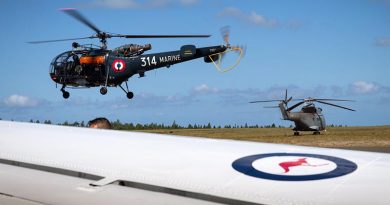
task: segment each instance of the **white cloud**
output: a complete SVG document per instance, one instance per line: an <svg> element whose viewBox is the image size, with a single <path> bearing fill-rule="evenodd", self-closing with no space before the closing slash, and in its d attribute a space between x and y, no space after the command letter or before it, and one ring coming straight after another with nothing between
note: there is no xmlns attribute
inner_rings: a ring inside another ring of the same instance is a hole
<svg viewBox="0 0 390 205"><path fill-rule="evenodd" d="M376 45L379 46L390 46L390 38L378 38L380 39L376 39Z"/></svg>
<svg viewBox="0 0 390 205"><path fill-rule="evenodd" d="M172 5L178 4L184 6L189 6L197 4L200 0L150 0L146 1L136 0L96 0L92 2L87 4L88 5L94 7L101 7L117 9L126 9L131 8L129 9L148 8L159 8L166 7Z"/></svg>
<svg viewBox="0 0 390 205"><path fill-rule="evenodd" d="M5 99L4 98L4 103L6 106L13 107L35 107L39 104L37 100L32 99L26 96L23 96L15 94L10 96Z"/></svg>
<svg viewBox="0 0 390 205"><path fill-rule="evenodd" d="M368 82L362 81L356 81L351 84L350 89L353 93L360 94L368 94L373 93L379 90L379 86L376 84Z"/></svg>
<svg viewBox="0 0 390 205"><path fill-rule="evenodd" d="M277 21L275 20L270 19L266 19L263 15L257 14L256 12L252 12L248 18L249 21L256 25L269 27L273 27L277 25Z"/></svg>
<svg viewBox="0 0 390 205"><path fill-rule="evenodd" d="M237 20L251 24L256 26L267 27L275 27L278 25L278 21L273 19L269 19L263 15L259 14L254 11L253 11L249 14L245 13L239 9L235 7L226 7L219 15L220 17L224 17L224 16L236 18Z"/></svg>
<svg viewBox="0 0 390 205"><path fill-rule="evenodd" d="M97 0L92 3L90 3L94 6L102 7L115 8L137 8L141 6L136 0Z"/></svg>
<svg viewBox="0 0 390 205"><path fill-rule="evenodd" d="M218 92L218 89L216 88L209 87L208 85L204 84L194 87L193 91L196 93L214 93Z"/></svg>

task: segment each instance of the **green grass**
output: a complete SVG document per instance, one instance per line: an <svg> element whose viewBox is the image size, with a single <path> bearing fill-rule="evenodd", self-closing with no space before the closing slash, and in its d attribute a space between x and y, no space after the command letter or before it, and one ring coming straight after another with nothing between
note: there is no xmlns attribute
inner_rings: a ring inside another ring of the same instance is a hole
<svg viewBox="0 0 390 205"><path fill-rule="evenodd" d="M336 148L342 148L364 150L374 150L390 152L390 126L366 126L364 127L330 127L320 135L312 135L312 132L305 132L298 136L293 136L293 131L289 128L260 128L220 129L182 129L160 130L144 130L144 132L178 135L183 136L191 136L212 138L242 140L274 143L300 145Z"/></svg>

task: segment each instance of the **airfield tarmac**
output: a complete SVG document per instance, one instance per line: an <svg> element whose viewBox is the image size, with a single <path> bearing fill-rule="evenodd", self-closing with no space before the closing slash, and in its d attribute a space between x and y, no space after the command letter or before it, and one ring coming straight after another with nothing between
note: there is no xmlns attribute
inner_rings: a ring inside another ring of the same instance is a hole
<svg viewBox="0 0 390 205"><path fill-rule="evenodd" d="M319 147L336 148L355 150L390 153L390 125L385 126L370 126L348 127L329 127L326 132L322 132L321 135L312 135L312 132L302 132L300 136L293 136L293 131L289 128L255 128L215 129L176 129L154 130L145 130L144 132L178 135L183 136L189 136L213 138L253 141L272 143L298 145Z"/></svg>

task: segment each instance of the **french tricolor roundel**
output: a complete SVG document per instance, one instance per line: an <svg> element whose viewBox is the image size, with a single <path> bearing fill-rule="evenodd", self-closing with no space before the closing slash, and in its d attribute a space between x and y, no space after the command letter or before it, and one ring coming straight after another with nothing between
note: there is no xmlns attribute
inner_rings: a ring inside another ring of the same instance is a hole
<svg viewBox="0 0 390 205"><path fill-rule="evenodd" d="M124 60L120 59L116 59L112 64L112 69L116 72L123 72L125 70L126 66L126 64Z"/></svg>
<svg viewBox="0 0 390 205"><path fill-rule="evenodd" d="M301 153L267 153L265 154L260 154L243 157L234 161L232 167L237 171L249 176L263 179L283 181L301 181L326 179L343 176L353 172L357 169L357 165L353 162L342 158L325 155Z"/></svg>

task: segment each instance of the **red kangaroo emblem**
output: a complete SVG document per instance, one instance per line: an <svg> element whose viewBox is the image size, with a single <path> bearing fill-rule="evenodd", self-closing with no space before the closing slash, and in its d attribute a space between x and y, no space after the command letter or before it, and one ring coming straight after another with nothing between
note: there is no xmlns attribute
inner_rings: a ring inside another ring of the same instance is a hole
<svg viewBox="0 0 390 205"><path fill-rule="evenodd" d="M312 165L307 162L306 159L307 158L301 158L296 161L291 161L279 163L279 166L283 168L286 171L283 173L286 173L290 171L289 167L300 166L311 166L313 167L327 165L327 164L316 165Z"/></svg>

